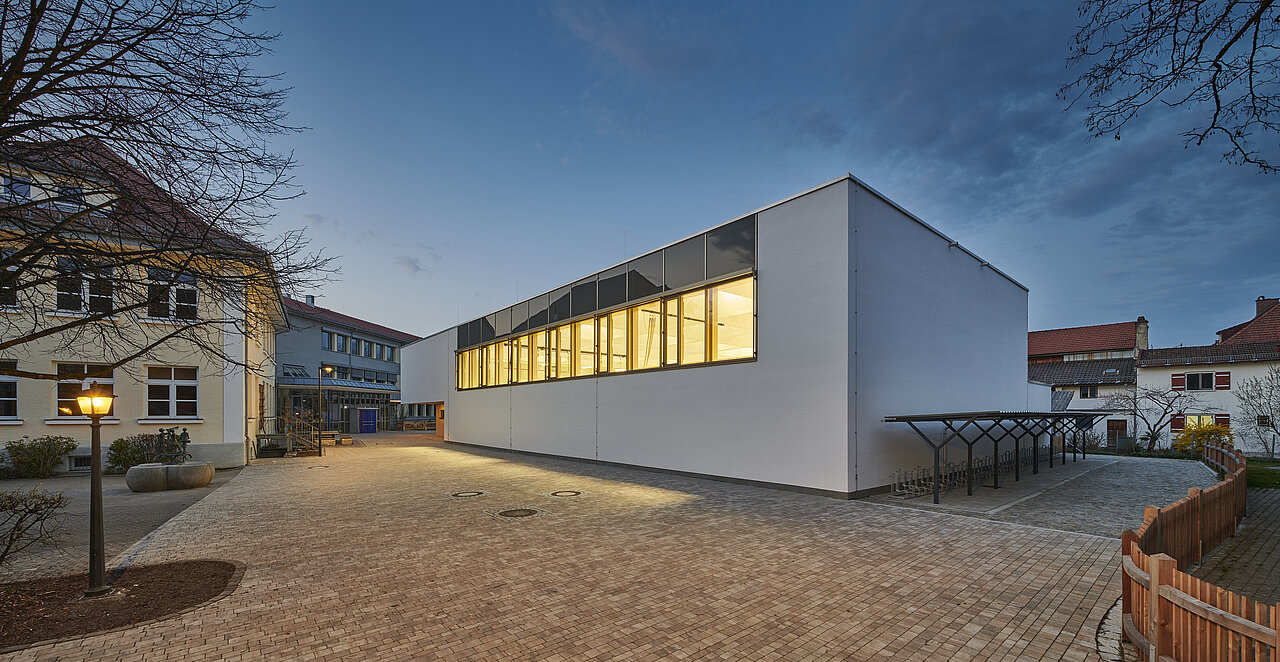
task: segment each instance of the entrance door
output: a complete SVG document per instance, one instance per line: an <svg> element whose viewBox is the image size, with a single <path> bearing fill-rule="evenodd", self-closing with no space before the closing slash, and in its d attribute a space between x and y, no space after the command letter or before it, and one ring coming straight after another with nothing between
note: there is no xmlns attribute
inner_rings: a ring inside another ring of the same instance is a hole
<svg viewBox="0 0 1280 662"><path fill-rule="evenodd" d="M373 433L377 431L377 409L359 409L359 433Z"/></svg>
<svg viewBox="0 0 1280 662"><path fill-rule="evenodd" d="M1117 447L1119 437L1127 436L1127 420L1107 420L1107 441L1109 446L1113 448Z"/></svg>

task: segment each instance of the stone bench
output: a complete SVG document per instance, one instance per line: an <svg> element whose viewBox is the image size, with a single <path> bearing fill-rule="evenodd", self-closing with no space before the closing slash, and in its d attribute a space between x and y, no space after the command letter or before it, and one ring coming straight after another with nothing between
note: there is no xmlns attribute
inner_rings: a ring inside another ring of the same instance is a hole
<svg viewBox="0 0 1280 662"><path fill-rule="evenodd" d="M145 463L129 468L125 477L127 486L134 492L148 492L199 488L207 486L214 478L214 467L211 462L191 464L180 464Z"/></svg>

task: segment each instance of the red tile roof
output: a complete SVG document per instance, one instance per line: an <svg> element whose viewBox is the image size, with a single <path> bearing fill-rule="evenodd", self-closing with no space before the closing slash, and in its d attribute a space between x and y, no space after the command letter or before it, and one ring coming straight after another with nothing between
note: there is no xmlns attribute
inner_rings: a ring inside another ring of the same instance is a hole
<svg viewBox="0 0 1280 662"><path fill-rule="evenodd" d="M1274 341L1261 343L1236 343L1199 346L1149 349L1141 351L1138 360L1138 366L1143 367L1178 365L1201 365L1280 360L1280 343Z"/></svg>
<svg viewBox="0 0 1280 662"><path fill-rule="evenodd" d="M1028 356L1036 356L1098 351L1134 349L1137 343L1137 321L1037 331L1028 332Z"/></svg>
<svg viewBox="0 0 1280 662"><path fill-rule="evenodd" d="M404 343L415 341L421 339L419 337L370 322L339 313L328 309L308 304L288 297L284 297L285 307L289 312L340 325Z"/></svg>
<svg viewBox="0 0 1280 662"><path fill-rule="evenodd" d="M1219 343L1229 344L1262 343L1280 341L1280 305L1273 305L1250 321L1219 331Z"/></svg>

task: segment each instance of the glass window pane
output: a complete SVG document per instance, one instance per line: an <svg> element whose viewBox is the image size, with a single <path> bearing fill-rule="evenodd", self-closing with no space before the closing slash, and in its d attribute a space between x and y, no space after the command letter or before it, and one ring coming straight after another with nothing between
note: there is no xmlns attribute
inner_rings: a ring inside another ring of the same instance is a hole
<svg viewBox="0 0 1280 662"><path fill-rule="evenodd" d="M468 328L466 324L457 326L456 348L459 349L463 348L469 345ZM322 344L327 348L327 336L325 340Z"/></svg>
<svg viewBox="0 0 1280 662"><path fill-rule="evenodd" d="M493 313L481 319L481 335L480 342L487 342L495 339L495 330L497 323L497 314Z"/></svg>
<svg viewBox="0 0 1280 662"><path fill-rule="evenodd" d="M664 249L665 265L665 286L667 290L678 289L706 280L705 261L705 235L699 235Z"/></svg>
<svg viewBox="0 0 1280 662"><path fill-rule="evenodd" d="M567 320L571 316L570 293L570 286L565 286L552 292L550 296L550 304L549 323L554 323Z"/></svg>
<svg viewBox="0 0 1280 662"><path fill-rule="evenodd" d="M0 416L7 417L17 417L17 403L16 399L7 399L5 400L0 400Z"/></svg>
<svg viewBox="0 0 1280 662"><path fill-rule="evenodd" d="M147 416L169 416L169 408L170 402L166 399L161 400L149 400L147 406Z"/></svg>
<svg viewBox="0 0 1280 662"><path fill-rule="evenodd" d="M519 333L528 330L529 306L529 302L525 301L512 306L512 333Z"/></svg>
<svg viewBox="0 0 1280 662"><path fill-rule="evenodd" d="M562 378L572 376L573 355L572 350L573 329L571 325L563 325L556 330L557 337L556 346L556 369L558 377Z"/></svg>
<svg viewBox="0 0 1280 662"><path fill-rule="evenodd" d="M17 397L17 383L13 381L0 381L0 398L12 399Z"/></svg>
<svg viewBox="0 0 1280 662"><path fill-rule="evenodd" d="M661 302L655 301L631 309L631 344L632 368L636 370L659 367L661 363L662 342L661 337L662 323Z"/></svg>
<svg viewBox="0 0 1280 662"><path fill-rule="evenodd" d="M598 296L598 310L624 303L626 299L626 266L622 265L603 272L599 275Z"/></svg>
<svg viewBox="0 0 1280 662"><path fill-rule="evenodd" d="M625 309L614 312L610 316L610 357L609 372L623 372L628 369L627 352L627 320L629 311Z"/></svg>
<svg viewBox="0 0 1280 662"><path fill-rule="evenodd" d="M534 333L535 351L535 360L530 379L532 381L540 381L546 378L549 362L548 333L545 331Z"/></svg>
<svg viewBox="0 0 1280 662"><path fill-rule="evenodd" d="M681 295L681 330L680 365L686 365L700 363L706 361L706 338L705 289Z"/></svg>
<svg viewBox="0 0 1280 662"><path fill-rule="evenodd" d="M752 277L713 287L712 311L714 315L714 323L710 327L713 335L711 360L725 360L739 358L751 358L754 354L754 290Z"/></svg>
<svg viewBox="0 0 1280 662"><path fill-rule="evenodd" d="M502 342L497 345L498 359L498 366L495 385L505 385L510 383L511 359L511 354L512 341L508 340Z"/></svg>
<svg viewBox="0 0 1280 662"><path fill-rule="evenodd" d="M496 337L500 338L510 334L512 331L512 308L508 308L500 311L496 315L496 320L494 332ZM391 360L390 353L387 360Z"/></svg>
<svg viewBox="0 0 1280 662"><path fill-rule="evenodd" d="M197 368L174 368L173 371L174 379L181 380L195 380L197 377Z"/></svg>
<svg viewBox="0 0 1280 662"><path fill-rule="evenodd" d="M483 348L484 380L484 385L497 385L497 370L498 366L496 345L488 345Z"/></svg>
<svg viewBox="0 0 1280 662"><path fill-rule="evenodd" d="M172 379L172 369L168 367L148 367L147 372L147 379Z"/></svg>
<svg viewBox="0 0 1280 662"><path fill-rule="evenodd" d="M608 344L610 339L609 326L609 316L596 317L597 347L597 363L596 372L600 373L604 373L608 372L609 362L609 353Z"/></svg>
<svg viewBox="0 0 1280 662"><path fill-rule="evenodd" d="M170 389L169 385L147 385L148 400L154 400L158 399L167 401L169 397Z"/></svg>
<svg viewBox="0 0 1280 662"><path fill-rule="evenodd" d="M547 320L549 300L549 294L545 294L532 298L529 303L529 328L534 329L547 324Z"/></svg>
<svg viewBox="0 0 1280 662"><path fill-rule="evenodd" d="M663 289L663 253L659 251L629 262L627 266L627 301L634 301L660 293Z"/></svg>
<svg viewBox="0 0 1280 662"><path fill-rule="evenodd" d="M707 263L706 268L708 279L755 267L755 225L756 217L752 215L711 231L707 233L706 259Z"/></svg>
<svg viewBox="0 0 1280 662"><path fill-rule="evenodd" d="M595 275L576 282L572 287L572 306L571 315L575 317L591 313L597 310L597 285Z"/></svg>
<svg viewBox="0 0 1280 662"><path fill-rule="evenodd" d="M197 403L193 401L179 401L175 403L175 412L176 416L197 416Z"/></svg>
<svg viewBox="0 0 1280 662"><path fill-rule="evenodd" d="M519 338L516 350L517 352L516 365L517 375L517 383L528 383L530 380L530 351L531 349L530 344L531 338L528 334Z"/></svg>
<svg viewBox="0 0 1280 662"><path fill-rule="evenodd" d="M579 376L591 375L595 373L595 319L587 319L574 324L577 357L574 375Z"/></svg>
<svg viewBox="0 0 1280 662"><path fill-rule="evenodd" d="M664 365L678 365L678 346L680 319L679 314L679 297L667 299L663 301L665 317L665 340Z"/></svg>
<svg viewBox="0 0 1280 662"><path fill-rule="evenodd" d="M170 314L169 301L169 287L162 285L148 285L148 298L147 313L149 317L158 318L168 318Z"/></svg>
<svg viewBox="0 0 1280 662"><path fill-rule="evenodd" d="M175 394L175 398L179 400L197 400L197 387L189 385L176 385L174 388Z"/></svg>
<svg viewBox="0 0 1280 662"><path fill-rule="evenodd" d="M482 333L482 319L477 319L470 322L468 331L469 341L469 346L474 346L483 342Z"/></svg>

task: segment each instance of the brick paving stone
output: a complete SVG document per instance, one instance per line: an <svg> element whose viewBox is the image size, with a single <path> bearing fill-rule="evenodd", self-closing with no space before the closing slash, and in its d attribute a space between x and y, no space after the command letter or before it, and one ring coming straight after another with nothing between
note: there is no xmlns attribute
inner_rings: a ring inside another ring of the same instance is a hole
<svg viewBox="0 0 1280 662"><path fill-rule="evenodd" d="M1192 574L1215 585L1264 603L1273 604L1280 602L1280 489L1253 488L1249 490L1246 514L1243 524L1235 535L1209 554Z"/></svg>
<svg viewBox="0 0 1280 662"><path fill-rule="evenodd" d="M13 652L1 660L385 659L472 660L685 660L1041 659L1096 660L1095 637L1100 620L1118 595L1118 547L1110 538L857 501L852 502L661 474L430 443L413 434L366 438L366 446L328 449L325 457L256 462L222 487L176 516L123 556L136 564L191 558L233 559L248 565L237 590L215 603L151 625ZM547 514L522 520L498 520L490 512L532 506ZM563 499L542 495L569 488L585 495ZM485 496L465 498L446 496L460 490L484 490Z"/></svg>

